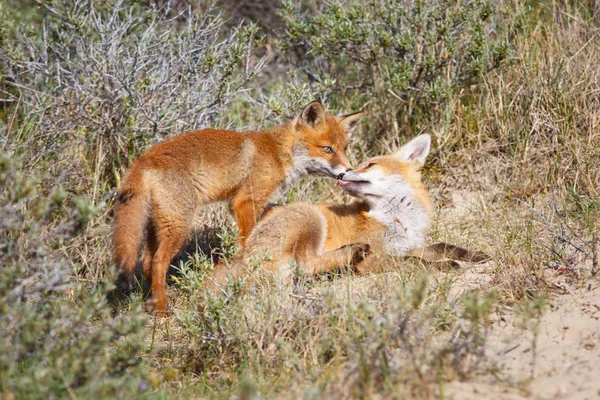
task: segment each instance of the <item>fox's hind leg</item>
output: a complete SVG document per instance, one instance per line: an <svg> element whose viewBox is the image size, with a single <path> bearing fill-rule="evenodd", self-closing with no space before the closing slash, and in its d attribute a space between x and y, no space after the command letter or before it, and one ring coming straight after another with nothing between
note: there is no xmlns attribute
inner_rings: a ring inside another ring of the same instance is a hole
<svg viewBox="0 0 600 400"><path fill-rule="evenodd" d="M490 256L480 251L471 251L461 247L446 243L437 243L412 250L407 257L412 257L417 258L426 263L436 263L440 265L448 265L455 268L459 266L455 261L460 261L476 263L486 262L486 261L490 260Z"/></svg>
<svg viewBox="0 0 600 400"><path fill-rule="evenodd" d="M142 269L143 275L145 280L150 284L152 280L152 260L157 250L158 245L157 240L155 229L153 224L149 224L146 236L146 246L143 260Z"/></svg>
<svg viewBox="0 0 600 400"><path fill-rule="evenodd" d="M149 302L157 314L162 315L166 314L166 276L171 260L179 251L186 242L188 235L187 225L171 223L163 227L157 228L157 249L152 258L151 267L152 274L151 275L152 298Z"/></svg>

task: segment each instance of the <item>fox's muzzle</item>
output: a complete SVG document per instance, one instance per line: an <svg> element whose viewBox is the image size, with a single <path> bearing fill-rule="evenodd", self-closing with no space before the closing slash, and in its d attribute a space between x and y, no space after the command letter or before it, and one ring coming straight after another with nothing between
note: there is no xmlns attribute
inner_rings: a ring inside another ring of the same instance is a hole
<svg viewBox="0 0 600 400"><path fill-rule="evenodd" d="M333 178L338 178L338 176L352 169L352 168L345 154L341 153L336 155L336 157L332 160L331 165L331 171L329 171L329 175Z"/></svg>
<svg viewBox="0 0 600 400"><path fill-rule="evenodd" d="M344 175L346 172L351 170L351 168L347 168L343 166L338 165L334 166L329 170L328 170L326 174L331 177L335 179L339 179L339 176Z"/></svg>
<svg viewBox="0 0 600 400"><path fill-rule="evenodd" d="M335 159L333 160L336 167L344 168L344 171L349 171L352 167L344 153L340 153L342 154L337 154Z"/></svg>

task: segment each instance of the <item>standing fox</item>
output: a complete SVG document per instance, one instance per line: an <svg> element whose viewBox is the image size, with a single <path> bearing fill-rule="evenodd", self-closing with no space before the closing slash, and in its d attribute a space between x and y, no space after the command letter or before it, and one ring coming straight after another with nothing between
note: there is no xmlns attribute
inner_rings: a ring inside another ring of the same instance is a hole
<svg viewBox="0 0 600 400"><path fill-rule="evenodd" d="M429 152L431 139L429 135L421 135L408 143L394 154L372 158L353 171L348 171L338 176L338 183L349 194L360 199L348 205L335 205L298 203L283 207L275 208L266 215L251 234L241 260L236 260L230 265L221 264L216 266L213 279L207 286L223 285L229 276L237 277L246 272L245 265L249 260L267 255L271 258L261 267L267 271L284 278L292 273L292 260L305 274L314 274L334 270L349 264L357 269L360 274L378 269L373 257L364 257L372 250L379 254L387 253L397 256L416 256L427 261L437 261L445 258L469 261L482 261L487 257L482 253L472 253L462 248L442 243L423 248L426 232L432 223L433 207L427 190L421 179L420 170Z"/></svg>
<svg viewBox="0 0 600 400"><path fill-rule="evenodd" d="M347 137L363 114L357 113L340 116L329 116L317 100L306 106L300 114L290 122L267 131L255 132L237 132L209 129L179 135L154 145L135 161L119 188L115 205L114 236L115 259L117 267L122 270L117 283L121 291L131 291L135 268L143 242L146 242L143 269L144 279L151 281L152 293L151 306L159 313L166 312L166 273L171 260L185 243L190 233L193 217L200 206L219 201L229 201L240 232L239 243L243 245L263 211L265 205L275 191L309 173L318 173L335 177L351 168L345 154Z"/></svg>

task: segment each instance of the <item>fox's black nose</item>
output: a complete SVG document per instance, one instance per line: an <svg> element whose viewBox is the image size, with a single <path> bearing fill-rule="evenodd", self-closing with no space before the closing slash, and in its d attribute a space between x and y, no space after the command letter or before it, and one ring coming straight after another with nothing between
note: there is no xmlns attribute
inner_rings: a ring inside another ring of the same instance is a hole
<svg viewBox="0 0 600 400"><path fill-rule="evenodd" d="M344 175L346 174L343 173L341 173L337 175L337 179L339 180L343 180Z"/></svg>

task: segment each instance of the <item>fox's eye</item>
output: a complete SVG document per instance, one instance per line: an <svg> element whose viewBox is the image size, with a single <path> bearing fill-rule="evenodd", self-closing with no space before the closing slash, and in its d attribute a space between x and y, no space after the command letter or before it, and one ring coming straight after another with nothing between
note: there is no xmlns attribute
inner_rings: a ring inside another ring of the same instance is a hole
<svg viewBox="0 0 600 400"><path fill-rule="evenodd" d="M377 164L373 163L370 163L364 168L367 169L368 169Z"/></svg>
<svg viewBox="0 0 600 400"><path fill-rule="evenodd" d="M323 146L322 148L325 153L329 154L333 154L334 152L332 148L328 146Z"/></svg>

